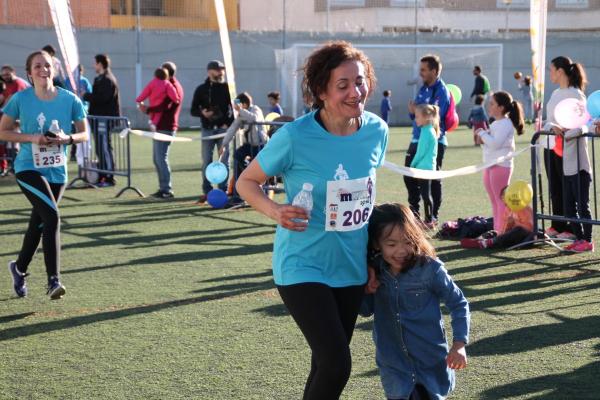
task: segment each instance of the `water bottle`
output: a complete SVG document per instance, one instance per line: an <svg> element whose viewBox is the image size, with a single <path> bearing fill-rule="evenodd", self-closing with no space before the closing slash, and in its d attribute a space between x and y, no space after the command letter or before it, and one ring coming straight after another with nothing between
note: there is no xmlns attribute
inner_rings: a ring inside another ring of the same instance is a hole
<svg viewBox="0 0 600 400"><path fill-rule="evenodd" d="M58 120L52 120L51 123L51 125L47 132L46 131L45 136L56 138L60 132L61 131L59 125Z"/></svg>
<svg viewBox="0 0 600 400"><path fill-rule="evenodd" d="M309 216L311 212L313 207L313 200L312 195L313 185L310 183L304 183L302 189L294 198L292 204L293 206L297 206L303 208L307 211ZM297 218L293 218L291 221L298 222L308 223L308 220L304 219Z"/></svg>

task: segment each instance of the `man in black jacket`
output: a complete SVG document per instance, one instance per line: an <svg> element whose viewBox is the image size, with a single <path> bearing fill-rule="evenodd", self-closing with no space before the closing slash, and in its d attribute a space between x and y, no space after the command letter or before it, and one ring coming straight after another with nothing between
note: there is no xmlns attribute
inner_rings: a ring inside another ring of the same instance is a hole
<svg viewBox="0 0 600 400"><path fill-rule="evenodd" d="M84 93L82 98L90 104L88 114L94 116L120 116L120 106L119 89L117 81L110 69L110 58L105 54L99 54L95 56L95 70L97 74L94 80L92 93ZM98 129L93 129L93 136L96 142L95 151L98 158L98 167L103 170L114 171L114 159L110 133L105 125L101 126L98 123ZM97 186L115 186L115 181L113 175L103 173L99 175L100 180ZM98 130L103 127L105 131L99 133Z"/></svg>
<svg viewBox="0 0 600 400"><path fill-rule="evenodd" d="M208 192L213 188L204 173L205 168L213 161L213 153L216 147L217 151L222 145L223 137L219 138L205 139L205 138L219 134L223 134L233 121L233 114L228 85L224 80L225 65L220 61L215 60L208 62L207 69L207 78L204 83L197 87L194 93L191 108L191 116L200 117L202 129L202 139L203 184L202 187L203 193L199 198L198 203L205 203ZM219 188L226 191L227 187L226 181L219 184ZM229 156L227 148L222 159L228 160Z"/></svg>

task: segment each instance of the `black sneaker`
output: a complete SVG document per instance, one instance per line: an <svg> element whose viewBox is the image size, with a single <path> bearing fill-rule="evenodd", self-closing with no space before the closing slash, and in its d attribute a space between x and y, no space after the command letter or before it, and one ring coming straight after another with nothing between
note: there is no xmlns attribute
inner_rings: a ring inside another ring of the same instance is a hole
<svg viewBox="0 0 600 400"><path fill-rule="evenodd" d="M153 193L150 195L151 197L160 198L162 194L162 191L158 190L157 192Z"/></svg>
<svg viewBox="0 0 600 400"><path fill-rule="evenodd" d="M8 268L11 274L13 282L13 286L15 293L18 297L23 297L27 296L27 290L25 278L30 274L25 273L25 274L18 271L16 261L13 260L8 263Z"/></svg>
<svg viewBox="0 0 600 400"><path fill-rule="evenodd" d="M66 288L62 285L57 276L52 276L49 280L47 293L50 297L51 300L61 299L65 294L66 292Z"/></svg>
<svg viewBox="0 0 600 400"><path fill-rule="evenodd" d="M158 198L165 199L171 199L175 197L173 192L171 191L166 192L162 191L158 196Z"/></svg>
<svg viewBox="0 0 600 400"><path fill-rule="evenodd" d="M207 201L207 196L206 194L202 194L201 196L200 194L198 201L197 199L196 204L205 204Z"/></svg>

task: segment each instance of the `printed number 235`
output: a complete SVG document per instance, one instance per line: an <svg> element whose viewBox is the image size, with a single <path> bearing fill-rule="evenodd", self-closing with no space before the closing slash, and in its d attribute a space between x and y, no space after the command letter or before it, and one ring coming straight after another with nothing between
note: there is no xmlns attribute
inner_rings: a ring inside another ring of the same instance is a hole
<svg viewBox="0 0 600 400"><path fill-rule="evenodd" d="M343 226L347 226L358 225L362 223L366 222L369 217L370 208L366 206L363 210L357 209L353 211L345 211L343 214L344 219Z"/></svg>

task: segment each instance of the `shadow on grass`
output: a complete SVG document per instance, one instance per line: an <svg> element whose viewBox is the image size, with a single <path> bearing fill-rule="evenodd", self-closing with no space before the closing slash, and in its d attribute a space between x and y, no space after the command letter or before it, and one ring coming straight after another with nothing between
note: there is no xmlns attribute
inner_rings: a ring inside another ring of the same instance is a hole
<svg viewBox="0 0 600 400"><path fill-rule="evenodd" d="M525 397L536 400L547 399L597 399L600 392L600 380L598 380L598 371L600 371L600 360L597 360L572 371L560 374L547 375L526 379L495 387L488 389L482 393L482 398L487 400L520 397ZM600 343L595 346L597 351L600 351ZM599 353L596 357L600 357Z"/></svg>
<svg viewBox="0 0 600 400"><path fill-rule="evenodd" d="M257 313L263 314L264 316L271 317L280 317L289 315L288 311L284 304L280 303L252 310L252 312Z"/></svg>
<svg viewBox="0 0 600 400"><path fill-rule="evenodd" d="M0 324L5 323L6 323L22 319L34 314L36 313L32 312L28 312L26 313L16 314L4 316L0 317Z"/></svg>
<svg viewBox="0 0 600 400"><path fill-rule="evenodd" d="M146 305L74 317L53 321L30 324L24 326L0 330L0 341L4 341L51 332L74 328L106 321L116 320L133 316L158 312L178 307L192 305L210 301L218 300L259 291L271 289L274 286L270 280L263 282L257 282L252 284L232 285L226 285L213 287L196 291L202 293L219 291L219 293L207 294L196 297Z"/></svg>
<svg viewBox="0 0 600 400"><path fill-rule="evenodd" d="M136 265L173 264L179 262L183 262L225 258L240 256L245 256L253 254L258 254L272 251L273 244L269 243L264 244L250 245L240 245L240 247L224 249L218 251L212 250L188 252L182 252L170 254L164 254L128 261L124 263L118 264L99 266L94 266L63 271L62 274L69 274L103 270L124 267L128 267ZM228 245L225 243L214 243L223 246Z"/></svg>
<svg viewBox="0 0 600 400"><path fill-rule="evenodd" d="M359 377L363 377L367 378L378 377L379 375L378 369L371 369L373 370L362 372L364 373L357 374L354 376Z"/></svg>
<svg viewBox="0 0 600 400"><path fill-rule="evenodd" d="M229 276L225 276L199 281L201 283L222 282L221 281L239 280L256 278L269 277L273 274L272 273L271 268L262 272L240 275Z"/></svg>
<svg viewBox="0 0 600 400"><path fill-rule="evenodd" d="M499 354L505 355L524 352L595 338L597 338L600 331L600 316L592 316L575 319L566 318L562 316L552 313L547 314L559 320L559 322L548 324L534 326L530 326L509 331L499 335L477 341L469 345L469 354L475 356L489 356Z"/></svg>

